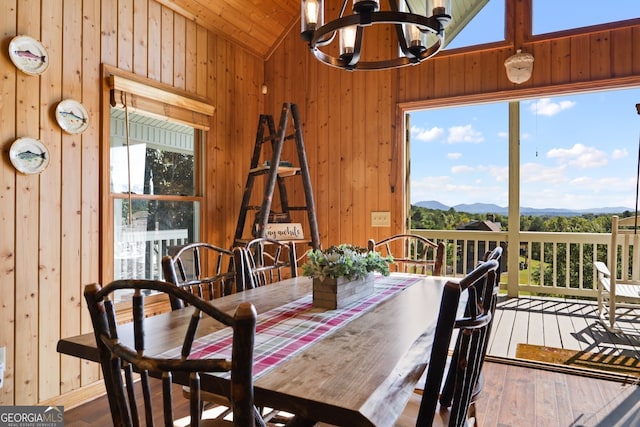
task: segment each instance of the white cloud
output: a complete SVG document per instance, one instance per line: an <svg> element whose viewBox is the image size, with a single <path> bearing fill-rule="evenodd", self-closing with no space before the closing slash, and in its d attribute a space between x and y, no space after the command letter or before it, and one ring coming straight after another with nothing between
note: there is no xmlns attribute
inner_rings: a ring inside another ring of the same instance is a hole
<svg viewBox="0 0 640 427"><path fill-rule="evenodd" d="M501 138L507 138L508 136L508 132L503 131L499 131L501 132L498 132L498 137Z"/></svg>
<svg viewBox="0 0 640 427"><path fill-rule="evenodd" d="M568 179L565 174L565 167L551 167L536 163L526 163L521 166L521 181L523 184L528 183L537 183L538 186L540 183L549 184L567 183Z"/></svg>
<svg viewBox="0 0 640 427"><path fill-rule="evenodd" d="M411 129L411 133L416 139L420 141L431 142L441 138L444 134L444 129L438 127L434 127L430 129L426 129L417 127L412 125Z"/></svg>
<svg viewBox="0 0 640 427"><path fill-rule="evenodd" d="M611 155L612 159L619 159L624 158L628 156L628 152L626 148L624 149L614 149Z"/></svg>
<svg viewBox="0 0 640 427"><path fill-rule="evenodd" d="M508 182L509 170L508 166L501 167L499 166L490 166L488 170L489 175L493 177L494 177L497 182Z"/></svg>
<svg viewBox="0 0 640 427"><path fill-rule="evenodd" d="M453 174L470 173L486 174L493 177L498 181L502 181L508 179L508 167L502 167L490 165L489 166L483 165L472 166L466 165L460 165L451 167L451 171Z"/></svg>
<svg viewBox="0 0 640 427"><path fill-rule="evenodd" d="M576 103L572 101L566 101L552 102L550 98L544 98L534 102L530 106L530 111L534 114L545 116L553 116L564 110L568 109L573 107Z"/></svg>
<svg viewBox="0 0 640 427"><path fill-rule="evenodd" d="M634 205L635 189L635 181L631 179L622 179L615 177L596 178L589 176L580 176L558 183L548 183L532 182L528 183L521 188L522 206L560 207L578 209L592 208L596 206L602 207L606 206L613 207L629 207Z"/></svg>
<svg viewBox="0 0 640 427"><path fill-rule="evenodd" d="M449 152L451 153L447 153L447 158L455 160L458 159L462 157L462 153L456 152Z"/></svg>
<svg viewBox="0 0 640 427"><path fill-rule="evenodd" d="M473 129L472 125L466 125L464 126L453 126L448 129L449 135L447 141L449 143L459 143L463 142L472 143L479 143L485 140L480 131Z"/></svg>
<svg viewBox="0 0 640 427"><path fill-rule="evenodd" d="M568 149L556 148L550 150L546 153L548 158L556 158L561 163L565 163L571 166L584 169L587 168L595 168L605 166L608 162L606 153L594 147L588 147L582 144L575 144L572 148Z"/></svg>
<svg viewBox="0 0 640 427"><path fill-rule="evenodd" d="M451 168L451 173L456 174L467 173L471 173L476 171L477 169L474 168L470 166L464 165L458 165L460 166L455 166Z"/></svg>

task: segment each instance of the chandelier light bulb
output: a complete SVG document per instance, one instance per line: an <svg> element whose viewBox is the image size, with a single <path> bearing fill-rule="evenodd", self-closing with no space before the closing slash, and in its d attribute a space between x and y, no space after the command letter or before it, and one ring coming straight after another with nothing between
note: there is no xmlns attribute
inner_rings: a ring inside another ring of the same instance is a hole
<svg viewBox="0 0 640 427"><path fill-rule="evenodd" d="M317 1L311 0L310 0L306 2L307 7L306 8L306 18L308 24L311 25L316 25L318 22L318 12L319 10Z"/></svg>
<svg viewBox="0 0 640 427"><path fill-rule="evenodd" d="M301 5L301 30L302 38L307 41L310 41L313 33L317 28L323 25L324 17L324 0L302 0Z"/></svg>
<svg viewBox="0 0 640 427"><path fill-rule="evenodd" d="M340 50L341 56L346 55L353 55L355 47L356 36L357 28L356 26L351 26L340 29Z"/></svg>

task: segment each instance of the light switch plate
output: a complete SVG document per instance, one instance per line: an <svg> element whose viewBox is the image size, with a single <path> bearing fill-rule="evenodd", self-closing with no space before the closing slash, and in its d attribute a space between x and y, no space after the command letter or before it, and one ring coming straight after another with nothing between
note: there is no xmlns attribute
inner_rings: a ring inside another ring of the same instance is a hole
<svg viewBox="0 0 640 427"><path fill-rule="evenodd" d="M371 211L371 223L372 227L390 227L390 211Z"/></svg>

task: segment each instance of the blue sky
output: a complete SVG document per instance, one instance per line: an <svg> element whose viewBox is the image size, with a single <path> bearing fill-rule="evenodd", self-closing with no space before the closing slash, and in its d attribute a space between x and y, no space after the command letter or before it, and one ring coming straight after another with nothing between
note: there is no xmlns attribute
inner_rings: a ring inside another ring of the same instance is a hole
<svg viewBox="0 0 640 427"><path fill-rule="evenodd" d="M586 209L597 207L635 207L640 120L634 105L640 102L640 88L635 89L562 96L522 101L520 109L521 123L521 207ZM411 113L411 201L436 200L447 205L478 202L508 206L508 103L497 103L445 109L434 109ZM622 0L615 3L621 7L604 16L594 16L597 9L595 0L591 6L586 8L584 0L534 0L534 32L541 33L640 16L640 2L636 0ZM491 0L475 21L471 22L449 48L465 44L464 37L473 38L474 24L487 28L483 21L503 11L502 1ZM484 30L483 42L503 36L499 33L488 35ZM535 20L538 13L551 18ZM579 15L579 10L588 10L591 15Z"/></svg>

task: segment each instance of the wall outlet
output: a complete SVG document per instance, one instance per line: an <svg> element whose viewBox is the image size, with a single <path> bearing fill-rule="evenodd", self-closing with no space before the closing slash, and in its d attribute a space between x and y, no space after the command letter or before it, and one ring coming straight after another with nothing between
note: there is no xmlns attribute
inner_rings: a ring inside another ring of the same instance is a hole
<svg viewBox="0 0 640 427"><path fill-rule="evenodd" d="M391 227L390 215L390 211L371 211L371 227Z"/></svg>

